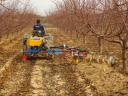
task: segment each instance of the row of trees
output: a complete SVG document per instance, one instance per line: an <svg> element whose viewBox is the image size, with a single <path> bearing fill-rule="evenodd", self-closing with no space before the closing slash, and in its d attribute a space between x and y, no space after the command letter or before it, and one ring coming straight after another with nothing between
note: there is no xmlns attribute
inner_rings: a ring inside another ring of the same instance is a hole
<svg viewBox="0 0 128 96"><path fill-rule="evenodd" d="M19 32L20 31L26 27L27 27L32 24L32 21L33 23L35 17L33 12L30 6L29 5L29 0L24 1L26 2L22 2L19 0L0 0L0 37L2 38L3 36L7 36L8 38L8 35Z"/></svg>
<svg viewBox="0 0 128 96"><path fill-rule="evenodd" d="M71 37L72 35L73 37L74 33L77 38L82 37L85 41L87 36L91 36L97 38L97 43L99 46L99 51L102 55L103 49L102 51L102 46L103 40L113 43L115 43L119 45L121 49L123 67L123 71L124 69L126 72L126 67L128 62L126 62L126 53L128 49L128 1L126 0L62 0L62 2L55 2L56 6L56 10L52 12L50 12L48 16L48 20L61 29L67 31L65 32L70 32Z"/></svg>

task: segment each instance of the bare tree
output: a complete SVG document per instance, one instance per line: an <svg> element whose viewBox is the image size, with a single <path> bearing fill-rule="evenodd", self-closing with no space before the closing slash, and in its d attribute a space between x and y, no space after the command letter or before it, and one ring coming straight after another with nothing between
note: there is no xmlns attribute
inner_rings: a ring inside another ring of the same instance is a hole
<svg viewBox="0 0 128 96"><path fill-rule="evenodd" d="M24 28L30 25L31 23L32 25L33 20L35 17L33 12L31 12L33 11L28 9L31 9L29 5L28 7L29 0L28 0L25 2L24 3L24 4L20 2L22 1L16 0L15 2L15 0L12 2L8 2L7 0L1 0L0 5L0 21L1 19L0 26L0 37L2 37L2 35L6 35L8 39L8 35L19 32L20 31ZM18 6L22 5L22 7L21 8ZM3 2L7 1L6 3Z"/></svg>
<svg viewBox="0 0 128 96"><path fill-rule="evenodd" d="M103 54L101 53L105 50L103 50L103 41L109 41L110 43L114 43L119 44L122 52L122 56L123 69L126 70L126 52L128 48L128 26L128 1L126 0L63 0L63 2L58 4L56 2L57 7L56 11L53 11L49 16L49 20L51 20L54 25L57 25L57 27L62 29L63 30L70 31L71 34L68 35L70 35L74 34L78 37L83 38L84 41L86 37L86 36L93 37L97 38L97 43L99 47L99 53Z"/></svg>
<svg viewBox="0 0 128 96"><path fill-rule="evenodd" d="M115 36L113 38L109 38L108 41L113 42L119 44L121 48L122 56L123 70L126 71L127 69L127 65L126 58L127 60L126 52L128 48L128 26L127 27L128 23L128 1L126 0L113 0L113 3L114 7L113 12L116 17L114 20L115 24L116 25L113 25L117 27L115 28L119 30L117 31Z"/></svg>

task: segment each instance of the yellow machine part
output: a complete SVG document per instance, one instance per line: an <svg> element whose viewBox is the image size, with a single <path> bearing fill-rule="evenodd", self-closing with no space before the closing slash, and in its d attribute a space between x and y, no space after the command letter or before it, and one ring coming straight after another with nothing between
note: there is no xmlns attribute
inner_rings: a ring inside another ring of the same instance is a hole
<svg viewBox="0 0 128 96"><path fill-rule="evenodd" d="M72 62L74 64L79 64L80 63L80 59L78 57L74 56L73 55Z"/></svg>
<svg viewBox="0 0 128 96"><path fill-rule="evenodd" d="M32 37L27 40L27 45L30 46L42 46L40 45L44 42L44 38L42 37Z"/></svg>

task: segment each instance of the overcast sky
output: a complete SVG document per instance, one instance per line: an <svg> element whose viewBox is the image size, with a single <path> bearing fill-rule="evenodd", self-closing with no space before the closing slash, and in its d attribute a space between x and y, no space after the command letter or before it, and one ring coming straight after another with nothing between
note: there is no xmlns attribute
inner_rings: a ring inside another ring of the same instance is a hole
<svg viewBox="0 0 128 96"><path fill-rule="evenodd" d="M55 7L55 5L52 1L54 0L30 0L36 12L41 15L46 15L44 14L50 10L53 10Z"/></svg>

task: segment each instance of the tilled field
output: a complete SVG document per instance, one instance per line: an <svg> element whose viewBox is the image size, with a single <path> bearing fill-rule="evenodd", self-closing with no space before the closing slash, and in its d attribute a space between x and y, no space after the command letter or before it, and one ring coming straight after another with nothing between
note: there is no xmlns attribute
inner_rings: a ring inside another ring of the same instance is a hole
<svg viewBox="0 0 128 96"><path fill-rule="evenodd" d="M86 96L84 95L91 96L97 96L98 93L97 92L95 86L93 86L91 81L86 78L85 74L81 73L77 68L76 65L64 63L64 62L60 60L59 56L57 56L54 58L54 62L53 60L39 59L32 60L32 59L26 62L23 62L19 59L21 58L21 54L19 54L17 55L9 61L5 65L4 71L0 73L0 96ZM19 49L20 51L21 47L18 43L15 43L17 49L13 48L8 50L13 50L15 53L15 50ZM54 39L58 44L60 43L60 39L58 37ZM9 67L5 67L6 65ZM17 42L19 42L18 39Z"/></svg>
<svg viewBox="0 0 128 96"><path fill-rule="evenodd" d="M18 62L18 61L13 63L17 64L12 69L12 70L7 77L5 81L6 82L2 82L0 93L1 93L1 96L97 96L98 94L96 88L89 79L87 79L85 74L81 73L76 67L76 65L50 61L45 59L43 60L36 60L32 62L22 63Z"/></svg>

